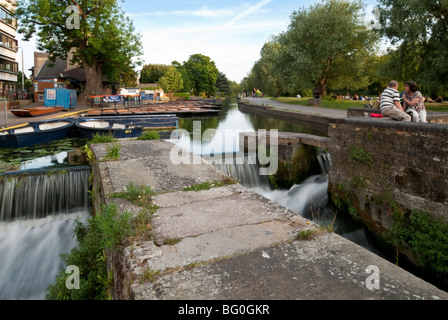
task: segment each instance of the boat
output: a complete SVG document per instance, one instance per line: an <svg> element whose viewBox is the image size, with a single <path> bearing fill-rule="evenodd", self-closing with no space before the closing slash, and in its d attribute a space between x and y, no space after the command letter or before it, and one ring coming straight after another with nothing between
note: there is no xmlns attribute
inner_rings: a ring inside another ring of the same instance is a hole
<svg viewBox="0 0 448 320"><path fill-rule="evenodd" d="M62 139L68 136L74 124L74 119L52 119L52 120L30 123L20 127L0 130L0 148L20 148L43 144L56 140Z"/></svg>
<svg viewBox="0 0 448 320"><path fill-rule="evenodd" d="M143 131L143 127L141 126L130 124L124 124L116 122L112 120L88 119L79 118L75 121L75 125L81 137L91 139L94 135L99 134L103 135L112 134L116 138L132 138L139 137Z"/></svg>
<svg viewBox="0 0 448 320"><path fill-rule="evenodd" d="M175 114L157 115L134 115L113 115L111 116L101 115L84 118L92 120L97 120L112 121L116 123L124 124L141 126L144 128L149 128L153 129L158 128L178 128L179 122L179 118Z"/></svg>
<svg viewBox="0 0 448 320"><path fill-rule="evenodd" d="M49 107L33 107L20 109L10 110L10 112L16 116L23 117L32 117L46 115L62 111L63 107L61 106L53 106Z"/></svg>

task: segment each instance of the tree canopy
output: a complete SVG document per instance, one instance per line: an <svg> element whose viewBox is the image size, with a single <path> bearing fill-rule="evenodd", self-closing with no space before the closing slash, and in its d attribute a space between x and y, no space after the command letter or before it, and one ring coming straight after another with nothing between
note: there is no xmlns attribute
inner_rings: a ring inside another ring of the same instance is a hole
<svg viewBox="0 0 448 320"><path fill-rule="evenodd" d="M366 72L367 67L366 62L368 57L372 55L378 39L377 33L366 25L362 11L362 3L358 1L332 0L326 0L307 8L303 8L292 13L290 25L286 31L272 39L264 45L261 51L261 58L256 62L251 74L258 79L256 85L265 92L277 95L283 92L299 92L305 89L318 89L322 95L327 95L327 86L334 90L358 90L366 87L369 83L369 78Z"/></svg>
<svg viewBox="0 0 448 320"><path fill-rule="evenodd" d="M182 75L174 66L169 66L164 75L159 79L158 83L164 90L164 91L172 93L177 92L183 88L183 84Z"/></svg>
<svg viewBox="0 0 448 320"><path fill-rule="evenodd" d="M163 77L168 69L169 69L169 65L157 64L147 64L145 65L144 65L140 73L140 83L158 83L159 79Z"/></svg>
<svg viewBox="0 0 448 320"><path fill-rule="evenodd" d="M408 80L413 79L427 87L427 91L435 92L448 88L448 57L446 53L448 49L448 1L426 0L379 0L380 8L380 19L383 33L391 42L395 49L390 54L394 62L391 66L399 78Z"/></svg>
<svg viewBox="0 0 448 320"><path fill-rule="evenodd" d="M139 61L134 59L142 54L140 35L136 34L132 21L124 15L124 11L120 7L117 0L18 0L16 13L19 23L18 32L24 35L24 40L29 40L33 35L37 36L37 49L50 53L52 58L59 57L67 60L70 50L73 54L73 62L83 67L86 74L86 88L79 100L86 102L93 95L102 94L102 82L103 76L108 78L109 82L120 81L123 74L130 72Z"/></svg>
<svg viewBox="0 0 448 320"><path fill-rule="evenodd" d="M198 95L201 93L204 93L210 95L214 95L216 88L216 83L219 72L214 62L207 56L200 54L192 54L189 58L184 64L188 77L190 81L195 94Z"/></svg>

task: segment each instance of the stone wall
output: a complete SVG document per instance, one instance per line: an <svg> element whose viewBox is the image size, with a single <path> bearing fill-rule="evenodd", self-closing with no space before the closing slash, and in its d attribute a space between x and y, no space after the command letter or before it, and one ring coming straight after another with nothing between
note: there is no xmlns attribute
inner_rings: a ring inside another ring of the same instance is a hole
<svg viewBox="0 0 448 320"><path fill-rule="evenodd" d="M381 111L379 109L367 108L350 108L348 109L347 110L347 116L348 118L355 117L370 117L370 114L381 114ZM427 117L427 122L433 124L448 124L448 113L438 112L428 112ZM384 119L392 120L393 119L389 118L385 117Z"/></svg>
<svg viewBox="0 0 448 320"><path fill-rule="evenodd" d="M378 234L391 228L397 215L403 216L416 209L422 209L435 216L448 218L448 125L409 123L368 118L361 117L334 121L329 124L329 151L332 161L332 168L329 174L329 193L335 203L346 208L355 218L361 220L373 233Z"/></svg>

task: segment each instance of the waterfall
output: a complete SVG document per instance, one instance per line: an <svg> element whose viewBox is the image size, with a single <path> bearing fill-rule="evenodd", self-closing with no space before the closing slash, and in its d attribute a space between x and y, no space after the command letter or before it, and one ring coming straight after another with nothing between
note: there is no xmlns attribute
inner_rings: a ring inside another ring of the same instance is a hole
<svg viewBox="0 0 448 320"><path fill-rule="evenodd" d="M87 207L88 203L88 180L90 173L90 167L82 167L74 169L66 169L59 171L31 171L26 174L21 173L11 173L0 176L0 222L5 222L20 219L36 219L62 213L69 213L81 208Z"/></svg>
<svg viewBox="0 0 448 320"><path fill-rule="evenodd" d="M209 156L204 156L202 157L212 163L215 167L219 169L224 173L237 181L242 185L250 188L263 185L269 185L269 180L267 176L259 174L259 166L256 160L256 155L245 155L241 153L235 153L230 157L227 155L223 155L221 159L221 157L213 158L213 159Z"/></svg>
<svg viewBox="0 0 448 320"><path fill-rule="evenodd" d="M43 172L33 172L28 176L7 175L2 176L0 188L1 201L0 240L0 300L23 300L28 299L39 300L44 299L48 288L62 268L61 254L68 253L77 245L73 233L77 221L85 221L90 216L90 209L88 201L88 181L90 173L90 168L82 168L51 174L47 174Z"/></svg>

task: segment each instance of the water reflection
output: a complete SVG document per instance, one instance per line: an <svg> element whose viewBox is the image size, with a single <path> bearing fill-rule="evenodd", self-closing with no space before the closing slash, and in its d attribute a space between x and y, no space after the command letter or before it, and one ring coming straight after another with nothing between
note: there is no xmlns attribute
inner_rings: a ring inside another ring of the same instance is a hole
<svg viewBox="0 0 448 320"><path fill-rule="evenodd" d="M180 130L173 132L171 142L197 155L206 156L213 154L234 153L240 152L239 147L239 132L254 132L263 129L268 130L277 130L280 132L296 132L320 135L315 129L298 125L294 123L267 117L259 117L249 114L245 114L238 110L237 99L232 99L224 101L219 117L207 118L181 118L179 124Z"/></svg>

